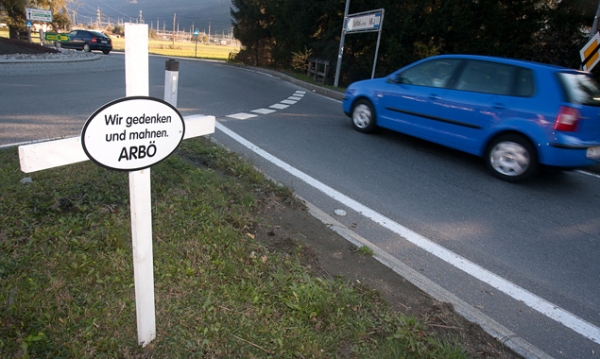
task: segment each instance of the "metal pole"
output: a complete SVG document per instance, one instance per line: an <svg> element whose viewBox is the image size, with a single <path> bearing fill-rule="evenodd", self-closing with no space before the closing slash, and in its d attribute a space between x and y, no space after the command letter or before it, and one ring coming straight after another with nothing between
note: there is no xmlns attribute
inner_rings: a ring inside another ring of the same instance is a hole
<svg viewBox="0 0 600 359"><path fill-rule="evenodd" d="M346 23L349 10L350 2L350 0L346 0L346 1L343 24L340 42L337 62L336 67L336 72L334 82L334 87L338 87L339 81L343 51L345 41L346 27Z"/></svg>
<svg viewBox="0 0 600 359"><path fill-rule="evenodd" d="M598 19L600 16L600 1L599 3L592 27L590 33L589 39L590 39L596 34L598 25Z"/></svg>
<svg viewBox="0 0 600 359"><path fill-rule="evenodd" d="M379 27L378 36L375 54L374 62L373 66L371 79L373 79L375 74L376 65L377 65L378 54L380 43L381 36L383 23L384 17L384 9L382 9L381 15L381 19Z"/></svg>

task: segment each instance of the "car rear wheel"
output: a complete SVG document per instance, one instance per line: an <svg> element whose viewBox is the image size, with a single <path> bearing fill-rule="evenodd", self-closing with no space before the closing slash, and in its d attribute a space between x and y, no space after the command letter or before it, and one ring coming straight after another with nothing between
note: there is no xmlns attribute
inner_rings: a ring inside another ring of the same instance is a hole
<svg viewBox="0 0 600 359"><path fill-rule="evenodd" d="M108 50L103 50L103 53L106 55L108 55L110 51Z"/></svg>
<svg viewBox="0 0 600 359"><path fill-rule="evenodd" d="M86 43L85 45L84 43L83 50L83 51L88 52L92 51L91 50L90 45Z"/></svg>
<svg viewBox="0 0 600 359"><path fill-rule="evenodd" d="M353 107L351 116L353 125L355 129L361 132L369 133L374 131L376 127L376 115L373 106L370 101L363 99L356 101Z"/></svg>
<svg viewBox="0 0 600 359"><path fill-rule="evenodd" d="M516 134L507 134L498 137L491 141L487 148L485 155L486 164L491 173L496 177L509 182L519 182L530 178L536 174L539 166L538 163L537 153L534 147L528 139L523 136Z"/></svg>

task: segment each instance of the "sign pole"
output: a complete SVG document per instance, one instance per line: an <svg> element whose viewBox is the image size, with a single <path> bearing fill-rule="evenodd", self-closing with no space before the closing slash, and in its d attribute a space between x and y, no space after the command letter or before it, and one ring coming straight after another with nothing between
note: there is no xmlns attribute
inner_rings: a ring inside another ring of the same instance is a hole
<svg viewBox="0 0 600 359"><path fill-rule="evenodd" d="M350 0L346 0L343 24L340 42L337 61L336 66L336 70L334 82L334 87L338 87L341 68L342 59L345 40L346 30L346 23L349 11L350 4Z"/></svg>
<svg viewBox="0 0 600 359"><path fill-rule="evenodd" d="M142 170L129 172L132 240L137 323L138 343L144 347L156 337L154 287L152 241L152 229L150 167ZM125 23L125 30L126 35L125 46L126 96L149 96L148 34L148 24L139 24Z"/></svg>
<svg viewBox="0 0 600 359"><path fill-rule="evenodd" d="M384 9L381 9L381 18L379 27L378 36L373 66L371 79L373 79L375 75L375 71L377 63L378 55L380 44L382 29L383 22L384 18Z"/></svg>

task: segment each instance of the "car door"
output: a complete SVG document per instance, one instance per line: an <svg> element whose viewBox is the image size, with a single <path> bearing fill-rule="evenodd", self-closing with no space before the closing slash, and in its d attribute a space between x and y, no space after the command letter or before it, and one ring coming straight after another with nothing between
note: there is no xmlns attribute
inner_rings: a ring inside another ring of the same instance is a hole
<svg viewBox="0 0 600 359"><path fill-rule="evenodd" d="M75 30L72 31L68 33L69 40L61 44L62 47L67 48L77 49L81 48L82 44L81 45L82 40L81 35L81 31Z"/></svg>
<svg viewBox="0 0 600 359"><path fill-rule="evenodd" d="M506 117L507 109L513 106L514 98L513 94L517 68L506 64L489 61L466 59L453 67L452 75L437 83L436 71L416 68L399 74L398 81L410 84L399 84L395 93L382 94L383 116L392 123L390 128L471 153L478 154L490 128ZM414 76L420 72L425 76ZM439 64L432 63L435 69Z"/></svg>
<svg viewBox="0 0 600 359"><path fill-rule="evenodd" d="M386 85L375 94L378 101L378 125L387 128L443 144L447 144L442 126L446 120L448 108L443 99L448 98L449 87L452 87L455 78L464 61L459 58L438 58L423 62L392 75Z"/></svg>
<svg viewBox="0 0 600 359"><path fill-rule="evenodd" d="M531 72L512 65L497 62L478 60L468 60L458 75L451 89L444 93L438 101L439 105L444 107L443 120L437 128L449 145L471 153L478 153L491 128L502 122L523 107L520 103L533 91L533 76ZM527 94L514 93L515 91L528 92ZM517 80L521 80L520 85L516 86Z"/></svg>

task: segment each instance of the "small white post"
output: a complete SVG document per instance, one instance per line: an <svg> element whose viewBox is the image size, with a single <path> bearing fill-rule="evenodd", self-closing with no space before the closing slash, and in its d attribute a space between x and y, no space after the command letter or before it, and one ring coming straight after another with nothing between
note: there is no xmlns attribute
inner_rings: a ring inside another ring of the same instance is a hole
<svg viewBox="0 0 600 359"><path fill-rule="evenodd" d="M131 215L132 243L133 257L138 340L139 345L145 346L156 337L154 288L152 238L151 193L150 168L129 172L129 179ZM148 28L147 24L139 24L125 23L125 50L126 96L149 96Z"/></svg>
<svg viewBox="0 0 600 359"><path fill-rule="evenodd" d="M179 66L179 62L173 59L166 60L165 69L164 94L164 100L172 105L172 106L177 107L178 90Z"/></svg>

